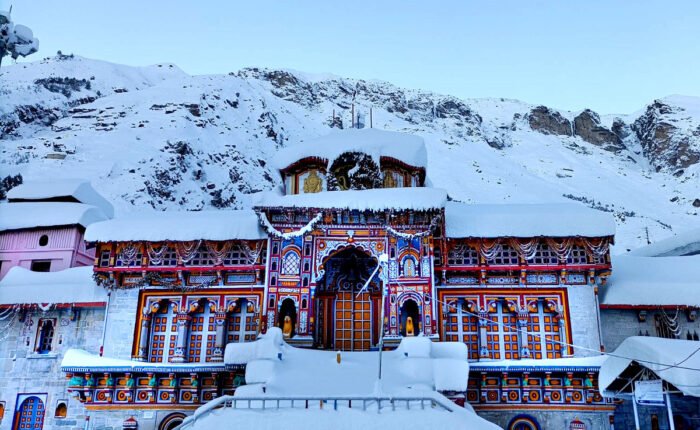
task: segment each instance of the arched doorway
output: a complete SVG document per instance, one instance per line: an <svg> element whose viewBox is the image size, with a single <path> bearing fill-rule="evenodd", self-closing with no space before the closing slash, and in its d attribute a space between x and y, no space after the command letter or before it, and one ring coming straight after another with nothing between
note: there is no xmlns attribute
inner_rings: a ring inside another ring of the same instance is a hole
<svg viewBox="0 0 700 430"><path fill-rule="evenodd" d="M44 404L40 398L35 396L30 396L23 400L15 415L15 421L13 426L13 430L42 430L45 412Z"/></svg>
<svg viewBox="0 0 700 430"><path fill-rule="evenodd" d="M325 274L317 284L316 295L316 343L322 348L349 351L367 351L377 344L378 337L378 328L380 297L378 279L373 280L365 291L361 289L377 267L377 260L353 246L341 250L333 254L324 261Z"/></svg>
<svg viewBox="0 0 700 430"><path fill-rule="evenodd" d="M421 323L421 316L418 304L414 299L406 299L400 309L400 320L401 336L415 336L419 334L422 328ZM410 331L412 328L412 334Z"/></svg>
<svg viewBox="0 0 700 430"><path fill-rule="evenodd" d="M508 430L542 430L539 424L535 418L529 415L521 414L513 418L509 423L507 427Z"/></svg>
<svg viewBox="0 0 700 430"><path fill-rule="evenodd" d="M291 331L288 335L291 339L295 334L296 322L297 318L296 305L293 299L289 298L285 298L281 303L279 314L278 326L282 329L284 334L285 328L285 321L288 316L291 324Z"/></svg>
<svg viewBox="0 0 700 430"><path fill-rule="evenodd" d="M173 430L183 422L186 416L184 413L177 412L171 414L167 416L163 419L158 427L158 430Z"/></svg>

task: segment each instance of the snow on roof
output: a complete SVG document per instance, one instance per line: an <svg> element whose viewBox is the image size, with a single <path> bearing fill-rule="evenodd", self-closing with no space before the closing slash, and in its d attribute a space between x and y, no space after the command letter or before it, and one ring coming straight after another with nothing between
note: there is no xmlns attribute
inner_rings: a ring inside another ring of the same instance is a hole
<svg viewBox="0 0 700 430"><path fill-rule="evenodd" d="M148 363L141 361L104 357L79 349L69 349L64 356L61 363L61 369L64 371L122 371L126 370L137 371L145 371L152 370L194 372L200 369L223 369L222 363Z"/></svg>
<svg viewBox="0 0 700 430"><path fill-rule="evenodd" d="M447 192L441 189L421 187L413 188L395 188L360 190L335 191L290 195L283 195L274 192L262 193L255 207L290 208L343 209L381 211L388 209L432 210L444 207L447 200Z"/></svg>
<svg viewBox="0 0 700 430"><path fill-rule="evenodd" d="M601 366L599 377L599 386L604 395L614 397L616 393L610 388L621 374L634 362L652 371L660 378L670 383L680 390L685 395L700 397L700 371L700 354L697 354L698 348L698 342L685 340L640 336L626 338ZM618 382L615 386L621 386ZM627 382L625 378L623 385Z"/></svg>
<svg viewBox="0 0 700 430"><path fill-rule="evenodd" d="M412 166L425 168L427 164L427 154L424 142L421 137L405 133L373 129L353 129L337 131L322 137L284 148L274 158L274 165L281 170L306 157L317 157L325 159L328 163L332 163L337 157L346 152L360 152L370 155L378 164L382 156L394 158Z"/></svg>
<svg viewBox="0 0 700 430"><path fill-rule="evenodd" d="M30 203L16 203L0 204L0 231L47 227L74 225L79 225L86 227L95 222L106 220L107 216L103 212L94 206L78 203L54 202L32 202Z"/></svg>
<svg viewBox="0 0 700 430"><path fill-rule="evenodd" d="M509 371L534 371L541 370L545 368L568 369L586 369L599 368L606 359L606 355L596 355L587 357L572 357L542 360L534 359L503 360L493 361L482 361L471 363L471 371L495 370Z"/></svg>
<svg viewBox="0 0 700 430"><path fill-rule="evenodd" d="M30 201L63 198L73 198L79 202L97 207L104 212L105 215L110 218L114 216L114 210L112 204L96 191L88 181L77 179L56 179L49 181L33 181L24 183L12 188L7 194L8 201Z"/></svg>
<svg viewBox="0 0 700 430"><path fill-rule="evenodd" d="M107 301L107 294L103 288L96 285L93 279L93 268L89 266L71 268L55 272L34 272L22 267L17 266L10 269L0 283L0 305L19 304L52 304L83 303L103 303Z"/></svg>
<svg viewBox="0 0 700 430"><path fill-rule="evenodd" d="M674 257L640 257L624 255L612 256L612 274L607 283L601 290L601 305L610 306L700 306L700 256Z"/></svg>
<svg viewBox="0 0 700 430"><path fill-rule="evenodd" d="M251 210L221 210L217 211L184 211L131 213L127 216L94 224L87 229L84 239L89 242L134 241L150 241L154 242L163 241L216 240L249 240L268 239L266 233L262 230L257 215Z"/></svg>
<svg viewBox="0 0 700 430"><path fill-rule="evenodd" d="M446 236L453 238L481 237L485 238L506 237L565 237L572 236L595 237L613 236L615 232L615 222L610 214L591 209L583 205L571 203L533 204L469 204L454 202L448 202L445 208L446 216Z"/></svg>
<svg viewBox="0 0 700 430"><path fill-rule="evenodd" d="M700 254L700 227L678 234L666 239L655 242L649 245L632 250L628 255L643 257L654 257L679 256L693 254Z"/></svg>

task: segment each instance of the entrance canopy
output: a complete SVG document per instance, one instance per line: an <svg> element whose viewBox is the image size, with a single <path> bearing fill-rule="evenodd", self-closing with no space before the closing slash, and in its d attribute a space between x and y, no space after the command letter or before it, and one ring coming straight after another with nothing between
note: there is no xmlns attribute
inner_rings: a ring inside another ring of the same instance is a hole
<svg viewBox="0 0 700 430"><path fill-rule="evenodd" d="M607 359L601 366L599 380L600 389L605 397L628 397L634 391L634 382L644 377L652 376L661 379L685 395L700 397L700 343L696 341L635 336L626 339Z"/></svg>

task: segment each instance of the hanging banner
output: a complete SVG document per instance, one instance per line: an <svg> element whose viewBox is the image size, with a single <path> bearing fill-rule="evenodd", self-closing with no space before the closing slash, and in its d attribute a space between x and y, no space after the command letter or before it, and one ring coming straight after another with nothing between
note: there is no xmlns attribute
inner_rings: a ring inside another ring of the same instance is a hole
<svg viewBox="0 0 700 430"><path fill-rule="evenodd" d="M663 390L662 380L639 381L635 381L635 387L634 394L636 402L641 405L664 406L665 402Z"/></svg>

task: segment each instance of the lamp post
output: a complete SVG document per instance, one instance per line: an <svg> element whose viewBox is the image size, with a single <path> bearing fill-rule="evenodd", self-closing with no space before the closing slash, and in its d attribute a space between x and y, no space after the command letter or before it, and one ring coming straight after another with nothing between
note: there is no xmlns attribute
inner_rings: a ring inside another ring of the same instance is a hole
<svg viewBox="0 0 700 430"><path fill-rule="evenodd" d="M385 303L386 295L386 291L388 283L388 256L386 253L382 253L379 257L377 267L365 283L356 296L357 297L367 289L370 283L378 272L381 285L381 294L380 321L380 327L379 342L378 344L379 350L378 377L375 389L378 395L380 389L380 385L382 377L382 356L384 333Z"/></svg>

